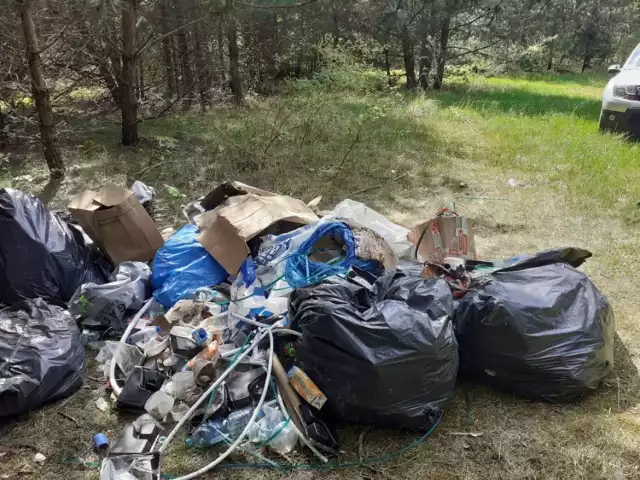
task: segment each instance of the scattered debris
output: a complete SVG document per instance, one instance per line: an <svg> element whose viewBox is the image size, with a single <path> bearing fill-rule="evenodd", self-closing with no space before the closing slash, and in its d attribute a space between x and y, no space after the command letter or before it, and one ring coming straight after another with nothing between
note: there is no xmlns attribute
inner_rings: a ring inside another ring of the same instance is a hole
<svg viewBox="0 0 640 480"><path fill-rule="evenodd" d="M95 404L98 409L103 412L108 412L106 411L110 410L110 405L104 398L100 397L96 399Z"/></svg>
<svg viewBox="0 0 640 480"><path fill-rule="evenodd" d="M489 262L476 260L472 220L446 209L410 230L393 223L364 204L346 199L321 218L317 215L320 196L308 203L237 182L226 182L183 209L189 224L160 232L142 206L152 203L155 190L138 181L129 190L113 185L76 195L68 208L96 245L116 263L112 273L87 281L75 271L72 292L51 292L68 303L68 311L38 299L18 302L0 312L0 358L26 365L24 388L7 391L8 399L18 391L19 405L8 404L0 381L1 416L13 416L79 389L84 367L84 344L100 350L96 359L111 388L108 401L101 396L94 403L102 413L114 408L140 415L111 443L104 432L92 435L93 447L102 459L101 478L161 478L163 457L170 443L186 432L186 446L227 445L226 452L197 473L211 470L235 449L275 468L280 465L269 457L269 449L285 457L297 447L309 449L322 464L339 454L340 446L336 424L350 422L425 432L437 427L446 410L460 369L480 382L546 401L574 398L594 389L612 369L613 319L608 302L583 273L574 269L591 254L576 248ZM27 224L36 213L76 241L62 244L79 259L80 271L101 272L82 235L37 205L23 211ZM38 261L46 266L56 254L46 247ZM33 200L2 189L0 193L30 205ZM448 432L457 436L479 438L484 432ZM185 195L169 185L166 191L176 199ZM62 412L57 412L80 427L82 423ZM47 458L37 452L34 461L41 464ZM13 289L17 299L22 299L22 287ZM83 322L82 336L73 317ZM37 343L26 333L37 332ZM55 362L46 354L56 352Z"/></svg>

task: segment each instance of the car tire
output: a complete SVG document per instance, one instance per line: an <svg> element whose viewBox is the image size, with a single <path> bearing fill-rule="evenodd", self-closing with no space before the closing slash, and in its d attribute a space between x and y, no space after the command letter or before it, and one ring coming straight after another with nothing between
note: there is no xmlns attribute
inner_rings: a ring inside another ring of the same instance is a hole
<svg viewBox="0 0 640 480"><path fill-rule="evenodd" d="M599 131L603 133L607 132L610 130L606 123L603 111L601 109L599 120Z"/></svg>

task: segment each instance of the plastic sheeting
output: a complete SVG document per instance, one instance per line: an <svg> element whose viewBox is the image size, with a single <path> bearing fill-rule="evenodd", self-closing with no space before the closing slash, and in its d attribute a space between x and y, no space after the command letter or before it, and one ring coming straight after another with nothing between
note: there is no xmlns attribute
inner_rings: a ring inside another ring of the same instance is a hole
<svg viewBox="0 0 640 480"><path fill-rule="evenodd" d="M49 305L39 298L17 303L0 311L0 419L12 417L36 408L47 402L68 396L81 387L85 366L85 357L80 332L71 315L60 307Z"/></svg>
<svg viewBox="0 0 640 480"><path fill-rule="evenodd" d="M446 282L439 279L422 279L391 271L382 276L371 286L362 281L333 279L317 286L297 290L291 295L290 312L294 327L304 333L301 342L296 348L296 363L320 388L328 398L323 410L344 421L372 424L382 427L426 430L437 420L453 392L458 369L458 351L451 318L453 307L451 292Z"/></svg>
<svg viewBox="0 0 640 480"><path fill-rule="evenodd" d="M574 269L592 254L579 248L547 251L486 275L475 281L468 292L457 304L454 319L457 337L460 345L461 372L472 378L495 387L536 399L551 401L569 400L595 389L613 369L614 319L612 307L585 274Z"/></svg>
<svg viewBox="0 0 640 480"><path fill-rule="evenodd" d="M199 234L198 228L193 225L186 225L178 230L156 253L153 263L151 283L152 282L153 297L165 307L172 307L178 300L183 299L201 287L206 287L220 284L227 278L228 274L223 268L204 248L196 239Z"/></svg>
<svg viewBox="0 0 640 480"><path fill-rule="evenodd" d="M46 209L39 199L20 191L11 189L0 189L0 303L9 304L25 299L40 297L50 302L64 304L69 300L80 285L91 282L102 285L109 277L107 265L96 253L85 244L81 231L69 226Z"/></svg>
<svg viewBox="0 0 640 480"><path fill-rule="evenodd" d="M125 312L129 309L138 311L143 305L145 300L148 296L151 272L149 267L143 262L121 262L111 282L101 285L97 285L93 283L83 285L78 289L69 302L69 311L76 318L83 318L86 324L122 330L126 325L124 321Z"/></svg>
<svg viewBox="0 0 640 480"><path fill-rule="evenodd" d="M335 208L324 217L326 218L330 217L350 219L365 227L369 228L385 239L394 253L398 258L409 259L413 258L413 253L416 247L407 239L411 230L391 222L385 217L376 211L364 204L350 199L345 199L335 206Z"/></svg>

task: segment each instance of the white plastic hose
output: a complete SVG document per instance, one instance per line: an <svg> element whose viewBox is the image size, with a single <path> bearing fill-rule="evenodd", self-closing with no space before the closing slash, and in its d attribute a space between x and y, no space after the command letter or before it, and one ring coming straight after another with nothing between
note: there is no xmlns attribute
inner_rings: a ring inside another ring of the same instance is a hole
<svg viewBox="0 0 640 480"><path fill-rule="evenodd" d="M237 439L230 445L226 451L219 456L216 460L196 471L186 475L177 478L176 480L188 480L196 477L214 468L233 452L243 440L255 423L265 401L272 372L274 349L274 341L271 329L266 329L270 342L270 353L268 362L266 379L262 394L258 403L247 425ZM161 452L165 450L169 441L175 434L181 425L179 423L166 439L161 448ZM264 335L254 339L253 345L247 351L254 349ZM193 406L196 406L204 400L204 396ZM190 417L190 412L187 413L183 419ZM235 367L235 363L231 367ZM213 389L211 387L208 391Z"/></svg>
<svg viewBox="0 0 640 480"><path fill-rule="evenodd" d="M167 436L159 450L161 454L166 450L170 442L175 436L179 430L191 417L198 408L205 400L233 371L239 363L255 349L260 341L268 334L264 331L258 334L250 346L239 355L235 360L202 395L186 413L180 421Z"/></svg>
<svg viewBox="0 0 640 480"><path fill-rule="evenodd" d="M126 343L127 339L139 321L149 308L154 298L150 298L136 314L130 322L117 345L116 350L113 355L110 365L109 376L109 381L113 391L117 397L121 393L122 389L117 383L115 376L116 366L117 362L116 360L120 354L121 346Z"/></svg>

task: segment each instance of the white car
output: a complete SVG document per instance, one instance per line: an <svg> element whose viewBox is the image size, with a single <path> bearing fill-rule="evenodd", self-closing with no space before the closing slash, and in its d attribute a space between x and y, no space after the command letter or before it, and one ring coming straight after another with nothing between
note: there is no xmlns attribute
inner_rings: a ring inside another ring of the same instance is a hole
<svg viewBox="0 0 640 480"><path fill-rule="evenodd" d="M640 45L638 45L628 58L624 66L614 65L609 66L608 72L616 75L608 83L604 90L599 125L601 131L610 131L625 132L635 136L640 136Z"/></svg>

